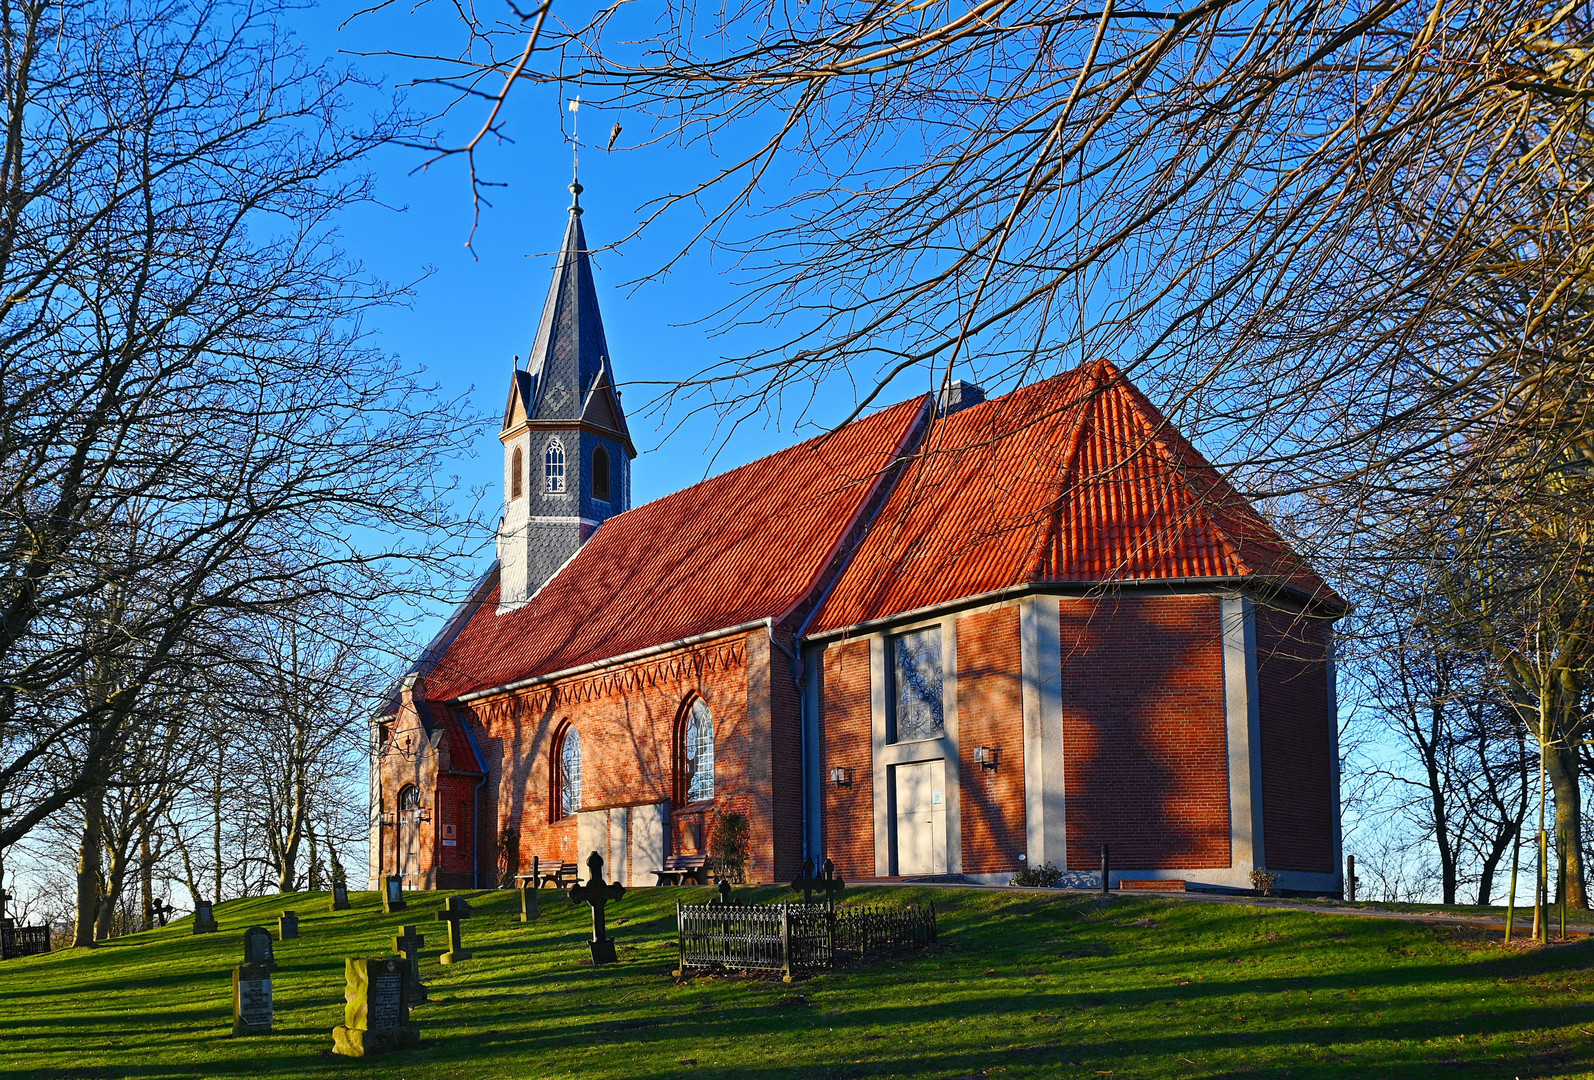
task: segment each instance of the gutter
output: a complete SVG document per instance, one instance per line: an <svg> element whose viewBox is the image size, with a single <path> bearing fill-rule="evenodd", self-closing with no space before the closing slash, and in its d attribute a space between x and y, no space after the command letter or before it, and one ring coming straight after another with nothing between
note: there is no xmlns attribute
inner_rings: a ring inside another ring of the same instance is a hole
<svg viewBox="0 0 1594 1080"><path fill-rule="evenodd" d="M468 693L452 699L453 703L463 704L486 697L511 692L608 668L626 664L668 651L746 633L766 625L771 620L763 618L726 628L703 633L566 669Z"/></svg>
<svg viewBox="0 0 1594 1080"><path fill-rule="evenodd" d="M972 596L963 597L860 622L806 637L805 641L817 643L864 634L895 624L912 621L961 609L987 605L1027 594L1085 595L1104 589L1141 594L1173 591L1191 587L1239 589L1247 587L1269 589L1298 599L1308 608L1316 607L1337 610L1337 605L1327 604L1293 587L1250 576L1226 576L1222 577L1188 577L1123 581L1071 582L1028 582ZM1334 617L1348 613L1348 606Z"/></svg>

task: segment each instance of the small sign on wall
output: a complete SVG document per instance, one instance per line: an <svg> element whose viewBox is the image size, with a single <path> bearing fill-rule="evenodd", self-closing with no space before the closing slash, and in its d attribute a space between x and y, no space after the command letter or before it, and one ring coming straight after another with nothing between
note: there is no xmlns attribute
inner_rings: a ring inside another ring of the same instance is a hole
<svg viewBox="0 0 1594 1080"><path fill-rule="evenodd" d="M456 824L445 822L442 826L442 846L447 847L453 847L457 846L457 841Z"/></svg>

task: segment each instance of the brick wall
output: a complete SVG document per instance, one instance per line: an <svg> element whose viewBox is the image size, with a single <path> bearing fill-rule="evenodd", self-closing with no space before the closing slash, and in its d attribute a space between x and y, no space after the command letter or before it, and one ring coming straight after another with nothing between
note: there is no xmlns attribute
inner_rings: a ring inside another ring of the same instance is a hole
<svg viewBox="0 0 1594 1080"><path fill-rule="evenodd" d="M835 643L824 650L821 673L823 826L824 848L844 879L875 876L870 687L870 646L867 638ZM829 769L839 766L850 770L851 785L839 788L829 780Z"/></svg>
<svg viewBox="0 0 1594 1080"><path fill-rule="evenodd" d="M1263 796L1262 812L1265 862L1270 870L1334 872L1333 737L1327 681L1327 625L1322 619L1308 619L1297 612L1256 605L1257 668Z"/></svg>
<svg viewBox="0 0 1594 1080"><path fill-rule="evenodd" d="M1061 600L1061 676L1066 786L1068 857L1070 868L1085 869L1098 864L1100 844L1110 843L1116 869L1229 867L1230 863L1228 781L1219 599L1211 596Z"/></svg>
<svg viewBox="0 0 1594 1080"><path fill-rule="evenodd" d="M802 741L800 696L791 659L785 651L776 649L771 656L771 736L774 827L773 833L774 881L788 882L796 878L801 870L803 843ZM783 634L779 640L788 649L793 649L792 637Z"/></svg>
<svg viewBox="0 0 1594 1080"><path fill-rule="evenodd" d="M466 710L490 773L481 798L483 881L496 875L496 844L499 831L509 828L518 842L521 873L529 871L532 856L579 862L573 818L554 820L550 812L550 766L555 734L566 721L579 733L582 747L582 805L589 809L671 800L675 786L675 734L683 703L693 693L701 694L715 717L715 807L747 812L752 836L749 879L766 882L776 878L775 834L784 827L782 810L772 790L772 725L786 724L778 682L773 682L767 637L761 633L679 650L595 675L474 702ZM669 824L672 843L683 840L688 822L702 821L703 814L689 810ZM796 825L800 851L800 808Z"/></svg>
<svg viewBox="0 0 1594 1080"><path fill-rule="evenodd" d="M990 873L1019 869L1018 857L1026 848L1020 628L1018 606L1011 605L962 617L957 621L957 700L961 787L962 863L965 873ZM976 746L999 748L999 765L995 770L983 768L973 760Z"/></svg>

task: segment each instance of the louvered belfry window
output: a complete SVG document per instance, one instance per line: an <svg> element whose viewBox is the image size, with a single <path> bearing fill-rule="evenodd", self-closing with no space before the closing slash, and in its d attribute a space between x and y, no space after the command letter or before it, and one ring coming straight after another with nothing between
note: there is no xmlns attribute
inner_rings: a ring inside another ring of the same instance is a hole
<svg viewBox="0 0 1594 1080"><path fill-rule="evenodd" d="M943 705L943 670L940 627L929 628L904 634L891 639L893 691L893 741L907 741L939 737L945 732Z"/></svg>
<svg viewBox="0 0 1594 1080"><path fill-rule="evenodd" d="M549 493L565 492L565 451L561 442L556 438L549 442L545 455L545 490Z"/></svg>

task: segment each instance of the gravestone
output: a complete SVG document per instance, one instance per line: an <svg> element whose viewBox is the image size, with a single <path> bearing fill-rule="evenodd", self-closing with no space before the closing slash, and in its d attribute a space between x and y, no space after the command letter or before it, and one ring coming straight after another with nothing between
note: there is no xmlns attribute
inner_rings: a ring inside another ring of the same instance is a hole
<svg viewBox="0 0 1594 1080"><path fill-rule="evenodd" d="M425 936L417 934L415 925L404 925L401 934L394 938L394 949L405 957L408 965L407 974L409 983L411 1006L425 1003L428 999L426 988L421 980L419 964L421 947L425 944Z"/></svg>
<svg viewBox="0 0 1594 1080"><path fill-rule="evenodd" d="M173 914L174 910L163 898L156 898L153 902L151 911L159 927L167 926L169 916Z"/></svg>
<svg viewBox="0 0 1594 1080"><path fill-rule="evenodd" d="M824 862L822 872L816 875L813 858L805 858L802 875L792 882L792 888L803 893L803 902L805 906L812 903L813 892L822 893L828 906L833 908L836 895L845 888L843 879L836 874L833 862L827 858Z"/></svg>
<svg viewBox="0 0 1594 1080"><path fill-rule="evenodd" d="M351 905L349 900L347 886L343 881L336 881L332 886L329 910L335 912L349 909Z"/></svg>
<svg viewBox="0 0 1594 1080"><path fill-rule="evenodd" d="M244 933L244 964L249 965L259 965L271 971L276 970L271 935L264 927L255 926L247 929Z"/></svg>
<svg viewBox="0 0 1594 1080"><path fill-rule="evenodd" d="M732 888L728 879L720 878L716 886L717 896L709 901L709 906L730 906L732 902Z"/></svg>
<svg viewBox="0 0 1594 1080"><path fill-rule="evenodd" d="M606 933L605 908L607 901L620 899L626 890L620 883L604 884L602 871L603 859L595 849L587 860L589 875L587 883L574 885L569 889L571 903L587 902L592 908L593 931L589 946L594 965L616 962L617 958L614 941Z"/></svg>
<svg viewBox="0 0 1594 1080"><path fill-rule="evenodd" d="M214 917L212 900L196 900L192 930L195 935L214 932L218 931L218 925Z"/></svg>
<svg viewBox="0 0 1594 1080"><path fill-rule="evenodd" d="M289 910L283 910L279 916L279 930L278 939L282 941L294 940L298 939L298 917L295 911Z"/></svg>
<svg viewBox="0 0 1594 1080"><path fill-rule="evenodd" d="M383 904L385 913L392 913L405 910L407 906L403 896L402 879L399 875L390 875L384 879Z"/></svg>
<svg viewBox="0 0 1594 1080"><path fill-rule="evenodd" d="M233 1004L234 1008L233 1035L270 1034L273 1024L273 1003L271 969L263 965L244 963L233 968Z"/></svg>
<svg viewBox="0 0 1594 1080"><path fill-rule="evenodd" d="M419 1041L419 1030L409 1023L410 998L404 959L397 957L349 958L345 962L346 986L345 1023L334 1029L334 1053L355 1057L386 1052L414 1045Z"/></svg>
<svg viewBox="0 0 1594 1080"><path fill-rule="evenodd" d="M470 904L460 897L449 897L443 910L435 913L435 920L448 923L449 950L438 957L441 964L451 964L470 959L473 953L463 948L461 921L471 917L472 909Z"/></svg>

